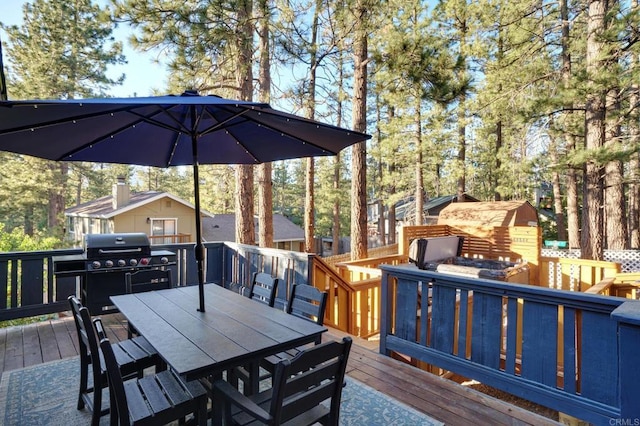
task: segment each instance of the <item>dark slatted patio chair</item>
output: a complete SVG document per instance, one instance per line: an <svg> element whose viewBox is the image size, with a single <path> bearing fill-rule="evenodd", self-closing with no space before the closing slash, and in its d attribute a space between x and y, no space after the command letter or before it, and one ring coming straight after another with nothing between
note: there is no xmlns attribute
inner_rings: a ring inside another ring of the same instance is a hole
<svg viewBox="0 0 640 426"><path fill-rule="evenodd" d="M77 409L80 410L86 407L92 412L92 425L99 425L100 417L109 413L109 409L102 409L102 391L107 385L107 375L104 361L101 357L97 338L88 309L82 305L79 299L73 295L68 298L75 323L78 336L80 359L80 380ZM163 362L155 350L144 337L137 337L112 344L119 368L124 377L142 377L144 368L155 367L157 371L165 368ZM89 365L92 369L93 387L88 387Z"/></svg>
<svg viewBox="0 0 640 426"><path fill-rule="evenodd" d="M273 308L277 293L277 288L279 280L266 273L256 273L253 274L249 293L249 298L268 305ZM251 381L250 378L259 376L259 363L255 362L244 366L234 368L228 371L229 382L237 386L240 380L244 385L244 391L247 395L252 394L257 392L258 380Z"/></svg>
<svg viewBox="0 0 640 426"><path fill-rule="evenodd" d="M277 288L279 280L266 273L254 273L253 275L250 289L249 298L267 304L272 307L274 306L277 292Z"/></svg>
<svg viewBox="0 0 640 426"><path fill-rule="evenodd" d="M134 272L129 272L125 274L125 287L127 293L136 293L155 290L168 289L173 287L172 275L170 269L160 270L162 269L142 269ZM134 334L138 334L134 327L130 323L128 326L128 338L132 338Z"/></svg>
<svg viewBox="0 0 640 426"><path fill-rule="evenodd" d="M346 337L340 342L328 342L305 349L291 360L283 360L278 363L273 378L273 387L266 391L250 396L243 395L228 382L221 380L216 381L213 386L214 424L227 424L244 425L256 423L270 425L290 424L295 425L309 425L319 422L324 425L338 425L341 398L347 361L352 343L351 338ZM328 407L321 403L330 399Z"/></svg>
<svg viewBox="0 0 640 426"><path fill-rule="evenodd" d="M328 294L310 285L303 284L293 285L286 309L286 313L323 325ZM257 391L260 382L270 377L275 371L276 366L282 359L291 359L301 351L304 347L296 348L267 357L260 362L260 366L268 373L261 374L259 368L248 369L243 367L236 368L233 375L246 386L250 386L250 389ZM319 336L315 344L321 344L321 336Z"/></svg>
<svg viewBox="0 0 640 426"><path fill-rule="evenodd" d="M187 415L193 414L196 423L201 426L205 426L207 421L207 394L203 386L197 380L185 382L170 370L166 370L139 378L135 377L124 381L112 345L106 337L101 320L97 318L94 322L96 332L100 340L100 347L107 370L112 406L111 424L124 426L135 425L160 425L179 420L183 423Z"/></svg>
<svg viewBox="0 0 640 426"><path fill-rule="evenodd" d="M288 301L286 312L304 319L314 322L319 325L323 325L326 308L328 293L324 292L313 286L305 284L297 284L292 287L291 294ZM296 348L262 359L261 366L271 373L275 371L276 364L282 359L291 359L304 348ZM316 345L321 343L322 336L320 334L315 343Z"/></svg>

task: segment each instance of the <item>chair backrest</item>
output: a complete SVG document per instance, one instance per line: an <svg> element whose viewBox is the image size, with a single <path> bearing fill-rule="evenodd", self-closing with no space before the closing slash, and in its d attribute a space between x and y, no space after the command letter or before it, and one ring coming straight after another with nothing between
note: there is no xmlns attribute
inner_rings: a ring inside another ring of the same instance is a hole
<svg viewBox="0 0 640 426"><path fill-rule="evenodd" d="M270 413L274 420L274 424L288 421L316 407L327 399L331 399L328 419L321 424L338 424L340 404L347 362L352 344L351 337L344 337L342 342L332 341L311 347L302 351L291 360L283 360L278 363L273 378L273 393L270 409Z"/></svg>
<svg viewBox="0 0 640 426"><path fill-rule="evenodd" d="M116 359L113 349L109 340L106 336L105 330L99 317L93 320L95 331L100 339L100 349L105 363L108 379L110 393L113 401L115 401L115 408L118 414L119 424L125 426L130 424L128 404L125 391L124 385L119 366Z"/></svg>
<svg viewBox="0 0 640 426"><path fill-rule="evenodd" d="M328 293L324 292L313 286L305 284L298 284L293 286L291 292L286 309L287 313L315 322L319 325L323 325Z"/></svg>
<svg viewBox="0 0 640 426"><path fill-rule="evenodd" d="M252 279L249 298L256 300L269 305L270 307L274 306L279 279L272 276L266 273L254 273Z"/></svg>
<svg viewBox="0 0 640 426"><path fill-rule="evenodd" d="M126 293L135 293L155 290L172 288L173 286L171 270L167 268L163 270L159 269L141 269L134 272L125 273Z"/></svg>
<svg viewBox="0 0 640 426"><path fill-rule="evenodd" d="M81 356L90 356L92 360L91 364L94 371L94 378L102 372L99 354L99 344L91 321L91 317L87 308L83 306L80 300L75 296L69 296L68 298L76 327L80 349Z"/></svg>

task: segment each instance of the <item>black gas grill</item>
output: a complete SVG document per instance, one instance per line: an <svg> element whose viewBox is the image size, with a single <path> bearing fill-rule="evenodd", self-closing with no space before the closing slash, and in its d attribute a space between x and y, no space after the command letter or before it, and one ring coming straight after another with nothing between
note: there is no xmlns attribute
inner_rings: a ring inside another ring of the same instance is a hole
<svg viewBox="0 0 640 426"><path fill-rule="evenodd" d="M142 269L164 269L176 264L176 253L165 250L158 250L152 251L147 234L141 233L121 233L119 234L90 234L85 236L84 247L84 253L76 255L59 256L53 258L54 274L61 277L75 276L80 278L81 299L92 315L97 315L116 311L109 300L110 296L126 293L125 274Z"/></svg>

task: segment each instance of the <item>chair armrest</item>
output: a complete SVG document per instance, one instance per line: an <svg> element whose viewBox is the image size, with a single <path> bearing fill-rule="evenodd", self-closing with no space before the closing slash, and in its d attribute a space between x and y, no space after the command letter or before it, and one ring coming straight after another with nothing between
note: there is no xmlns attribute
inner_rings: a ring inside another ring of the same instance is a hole
<svg viewBox="0 0 640 426"><path fill-rule="evenodd" d="M218 380L213 384L214 402L217 398L224 397L225 400L238 407L243 411L253 417L265 423L271 421L271 417L269 413L263 409L252 400L241 393L227 382L223 380Z"/></svg>

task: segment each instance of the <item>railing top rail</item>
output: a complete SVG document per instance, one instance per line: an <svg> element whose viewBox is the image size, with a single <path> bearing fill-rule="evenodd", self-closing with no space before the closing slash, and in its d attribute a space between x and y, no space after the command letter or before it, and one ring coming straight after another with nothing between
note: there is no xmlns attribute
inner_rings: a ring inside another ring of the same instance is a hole
<svg viewBox="0 0 640 426"><path fill-rule="evenodd" d="M245 251L260 253L267 255L285 257L285 258L298 259L305 262L316 255L311 253L296 252L279 249L271 248L258 247L258 246L243 244L232 242L224 242L225 245L235 250L241 249Z"/></svg>
<svg viewBox="0 0 640 426"><path fill-rule="evenodd" d="M499 281L458 276L436 272L421 270L413 265L402 265L398 266L386 265L379 266L383 271L383 275L387 273L399 278L424 282L437 282L438 285L460 289L477 291L506 297L519 298L538 301L542 303L575 307L608 313L629 299L625 298L582 293L527 285L506 283Z"/></svg>
<svg viewBox="0 0 640 426"><path fill-rule="evenodd" d="M40 251L7 252L0 252L0 260L26 259L41 258L45 258L53 256L57 256L83 253L83 249L79 248L72 248L70 249L44 250Z"/></svg>

